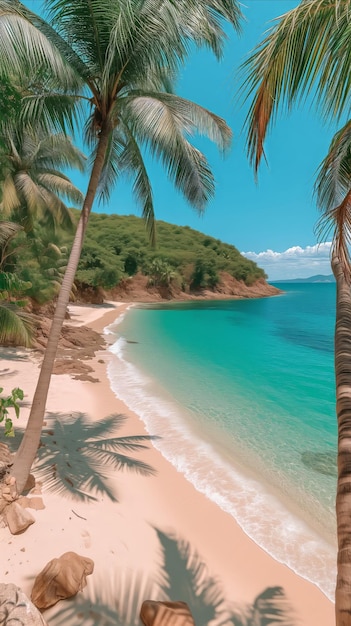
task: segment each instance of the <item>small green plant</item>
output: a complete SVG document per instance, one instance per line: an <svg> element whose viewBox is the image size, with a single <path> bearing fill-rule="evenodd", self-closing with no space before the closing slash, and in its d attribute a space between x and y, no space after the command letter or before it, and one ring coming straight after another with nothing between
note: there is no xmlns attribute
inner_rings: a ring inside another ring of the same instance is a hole
<svg viewBox="0 0 351 626"><path fill-rule="evenodd" d="M7 397L0 397L0 423L5 421L5 436L12 437L14 436L14 432L13 423L9 415L9 409L13 409L17 418L19 417L20 408L19 401L22 401L24 397L24 393L22 389L18 388L13 388L11 394ZM0 388L0 395L3 391L3 388Z"/></svg>

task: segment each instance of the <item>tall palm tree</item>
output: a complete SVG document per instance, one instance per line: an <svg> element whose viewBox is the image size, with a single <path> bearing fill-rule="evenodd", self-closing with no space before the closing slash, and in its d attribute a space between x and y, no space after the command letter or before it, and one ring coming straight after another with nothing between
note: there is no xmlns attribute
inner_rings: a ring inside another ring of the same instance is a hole
<svg viewBox="0 0 351 626"><path fill-rule="evenodd" d="M250 101L250 109L247 117L248 155L257 172L264 150L264 142L268 128L275 119L281 105L286 104L290 107L307 95L314 94L314 102L326 119L337 118L349 114L351 89L350 73L351 67L351 0L302 0L298 6L278 19L266 36L243 65L244 79L243 87ZM338 425L338 472L336 506L338 545L338 572L336 588L336 626L351 626L351 333L351 265L348 247L351 239L351 122L349 121L334 137L327 156L321 165L315 186L319 206L323 213L319 227L321 233L326 233L328 228L333 230L332 267L337 282L337 298L335 340L336 406Z"/></svg>
<svg viewBox="0 0 351 626"><path fill-rule="evenodd" d="M30 12L18 1L14 12L12 1L0 0L0 36L3 30L7 41L0 38L0 57L4 58L3 71L13 71L13 55L18 66L26 60L26 51L20 59L20 53L26 49L30 36L32 49L36 47L36 65L42 59L40 76L44 89L27 100L27 113L41 114L41 119L47 121L49 127L68 117L69 124L73 118L70 95L74 95L74 104L80 95L89 108L85 126L87 140L92 150L90 179L70 257L60 293L26 431L12 467L19 491L23 488L38 447L51 375L59 337L82 247L89 216L96 194L108 199L112 185L122 172L132 176L134 196L141 204L151 235L154 239L152 190L143 158L143 148L162 161L170 178L195 208L202 211L214 188L213 177L204 155L190 143L188 136L194 132L206 134L223 149L229 144L231 133L224 121L209 111L172 93L173 78L186 58L191 44L207 46L220 57L225 36L221 23L226 19L237 29L241 15L237 0L82 0L77 4L66 0L46 0L45 6L48 11L48 23ZM55 58L55 73L62 72L57 60L60 55L70 67L71 75L65 75L66 86L64 99L50 90L46 91L48 71L43 64ZM71 79L82 88L79 93L66 87ZM47 38L48 54L42 56L44 34ZM9 37L6 26L9 19L11 28ZM26 28L30 22L28 34Z"/></svg>
<svg viewBox="0 0 351 626"><path fill-rule="evenodd" d="M70 139L62 133L49 135L40 129L26 128L17 124L16 128L8 129L3 134L3 148L0 152L0 214L5 218L10 218L23 226L26 232L32 232L36 222L40 222L53 229L57 226L68 227L73 225L71 212L62 199L63 197L76 204L80 204L83 199L82 193L74 186L70 180L61 170L69 167L76 168L82 172L85 165L85 157L72 143Z"/></svg>

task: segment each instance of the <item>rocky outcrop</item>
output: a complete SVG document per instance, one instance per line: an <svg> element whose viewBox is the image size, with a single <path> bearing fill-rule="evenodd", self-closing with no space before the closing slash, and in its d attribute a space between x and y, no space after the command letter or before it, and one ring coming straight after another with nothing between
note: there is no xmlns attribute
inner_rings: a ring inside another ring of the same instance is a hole
<svg viewBox="0 0 351 626"><path fill-rule="evenodd" d="M166 625L173 626L196 626L188 606L185 602L178 601L176 602L163 602L147 600L143 602L140 613L141 620L145 626L162 626Z"/></svg>
<svg viewBox="0 0 351 626"><path fill-rule="evenodd" d="M96 352L104 348L105 344L105 340L101 335L90 328L83 326L76 327L65 324L62 329L57 355L59 357L63 354L69 354L71 358L88 359L94 357ZM42 352L45 350L51 326L51 319L39 316L38 320L37 335L33 348Z"/></svg>
<svg viewBox="0 0 351 626"><path fill-rule="evenodd" d="M111 290L106 292L106 298L110 300L123 301L143 302L201 300L229 299L238 298L258 298L276 295L282 292L275 287L267 283L263 278L258 280L250 286L246 285L243 281L239 281L226 272L221 272L218 284L212 289L201 289L190 291L184 291L172 283L168 286L156 286L150 285L149 278L141 274L122 280L119 285Z"/></svg>
<svg viewBox="0 0 351 626"><path fill-rule="evenodd" d="M36 578L31 595L31 599L37 608L42 610L54 605L60 600L74 596L86 586L86 577L92 573L94 568L94 563L91 559L79 555L73 552L66 552L58 558L52 559L45 567Z"/></svg>
<svg viewBox="0 0 351 626"><path fill-rule="evenodd" d="M6 584L0 583L0 624L3 626L47 626L46 622L37 608L32 603L22 591L22 590L13 584Z"/></svg>
<svg viewBox="0 0 351 626"><path fill-rule="evenodd" d="M53 372L55 374L70 374L74 379L93 382L100 382L97 378L92 376L93 368L83 361L93 358L97 351L104 349L106 343L104 337L90 328L83 326L76 327L68 325L63 326ZM38 351L43 352L45 349L51 325L51 319L40 318L37 327L37 336L33 348Z"/></svg>

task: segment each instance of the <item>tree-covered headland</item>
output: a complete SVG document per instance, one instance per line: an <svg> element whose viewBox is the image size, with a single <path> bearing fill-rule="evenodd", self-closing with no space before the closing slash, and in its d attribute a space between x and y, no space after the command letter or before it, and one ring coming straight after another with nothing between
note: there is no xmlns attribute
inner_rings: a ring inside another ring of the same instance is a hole
<svg viewBox="0 0 351 626"><path fill-rule="evenodd" d="M90 220L71 298L88 300L107 295L120 285L125 285L139 275L146 277L145 286L160 289L164 297L181 297L181 293L201 295L203 290L216 292L222 281L223 273L249 286L266 277L264 271L253 262L243 257L235 247L186 226L182 227L161 221L156 222L157 244L151 245L143 219L133 216L110 215L93 213ZM21 295L36 307L55 300L72 242L74 230L59 229L49 234L43 226L38 226L29 234L20 231L12 241L12 253L5 257L2 271L14 273L24 288ZM72 210L73 224L78 218L78 211Z"/></svg>

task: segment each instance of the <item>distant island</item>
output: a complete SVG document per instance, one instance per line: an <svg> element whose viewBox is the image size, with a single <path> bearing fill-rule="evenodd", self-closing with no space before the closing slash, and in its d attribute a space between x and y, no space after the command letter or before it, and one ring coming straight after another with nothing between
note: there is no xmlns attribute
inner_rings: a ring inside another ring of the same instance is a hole
<svg viewBox="0 0 351 626"><path fill-rule="evenodd" d="M273 280L268 282L275 284L278 283L331 283L335 282L335 278L333 274L325 275L320 274L309 277L303 278L289 279Z"/></svg>

